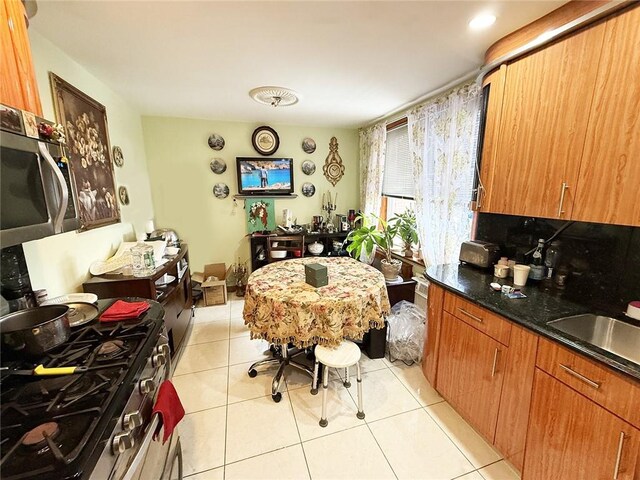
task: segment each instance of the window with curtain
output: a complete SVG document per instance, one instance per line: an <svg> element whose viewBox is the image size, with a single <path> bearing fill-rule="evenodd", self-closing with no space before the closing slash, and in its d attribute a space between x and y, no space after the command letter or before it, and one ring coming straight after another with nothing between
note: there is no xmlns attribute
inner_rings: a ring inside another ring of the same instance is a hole
<svg viewBox="0 0 640 480"><path fill-rule="evenodd" d="M382 197L380 217L387 220L408 210L415 210L414 192L415 188L409 146L409 139L406 119L401 119L394 127L392 123L387 131L387 140L385 152L385 165L382 189ZM397 249L401 249L404 242L397 236L394 240L394 244Z"/></svg>
<svg viewBox="0 0 640 480"><path fill-rule="evenodd" d="M384 175L382 191L383 196L402 199L414 199L415 183L413 178L412 165L409 153L409 141L407 123L387 131L387 138Z"/></svg>

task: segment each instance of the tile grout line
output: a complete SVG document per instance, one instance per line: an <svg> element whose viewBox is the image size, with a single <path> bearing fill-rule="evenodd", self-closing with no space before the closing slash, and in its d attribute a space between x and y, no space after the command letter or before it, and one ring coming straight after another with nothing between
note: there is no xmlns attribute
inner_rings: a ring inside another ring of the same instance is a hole
<svg viewBox="0 0 640 480"><path fill-rule="evenodd" d="M452 443L456 448L475 470L474 471L485 467L487 465L476 468L472 461L467 456L458 445L458 443L449 435L435 418L431 415L427 409L429 407L423 407L428 416L432 419L437 426L445 435ZM502 456L497 462L498 461L503 460ZM438 402L438 404L443 403L443 402ZM470 471L466 473L471 473ZM496 462L491 462L494 463Z"/></svg>
<svg viewBox="0 0 640 480"><path fill-rule="evenodd" d="M230 358L231 352L230 343L231 339L228 337L228 344L227 348L228 352L227 367L227 382L226 395L227 399L225 407L225 433L224 437L225 441L224 449L223 464L223 480L227 479L226 478L226 462L227 448L228 422L229 400L230 373ZM229 319L228 332L230 336L231 328L231 323ZM231 312L231 303L229 306L229 316Z"/></svg>
<svg viewBox="0 0 640 480"><path fill-rule="evenodd" d="M309 465L307 459L306 454L302 440L300 431L291 396L288 383L286 381L286 377L284 377L285 384L287 391L287 395L294 420L296 428L300 442L299 444L302 450L305 463L310 480L311 476Z"/></svg>
<svg viewBox="0 0 640 480"><path fill-rule="evenodd" d="M394 372L393 367L389 367L389 369L394 376L403 386L416 401L422 406L422 403L419 398L417 398L413 391L407 387L400 377Z"/></svg>
<svg viewBox="0 0 640 480"><path fill-rule="evenodd" d="M373 438L381 452L396 479L397 480L399 478L381 446L378 441L378 440L373 432L369 423L366 419L366 415L364 420L366 426Z"/></svg>

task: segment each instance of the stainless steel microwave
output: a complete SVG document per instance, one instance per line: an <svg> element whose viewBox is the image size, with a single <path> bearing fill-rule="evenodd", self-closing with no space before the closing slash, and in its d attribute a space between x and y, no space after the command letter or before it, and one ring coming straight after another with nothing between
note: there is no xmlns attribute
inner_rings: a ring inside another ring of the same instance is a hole
<svg viewBox="0 0 640 480"><path fill-rule="evenodd" d="M27 136L22 118L17 118L15 112L21 112L2 105L0 135L0 244L2 248L60 233L77 229L80 225L72 177L61 146L53 140L35 137L32 127L32 137Z"/></svg>

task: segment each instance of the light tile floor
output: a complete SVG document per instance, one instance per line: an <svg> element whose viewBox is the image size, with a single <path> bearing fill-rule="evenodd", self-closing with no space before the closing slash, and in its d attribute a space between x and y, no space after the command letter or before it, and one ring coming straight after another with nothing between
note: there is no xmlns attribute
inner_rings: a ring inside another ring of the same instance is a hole
<svg viewBox="0 0 640 480"><path fill-rule="evenodd" d="M310 378L296 371L288 370L281 403L273 403L270 392L273 369L252 378L247 375L249 364L268 355L268 342L251 340L242 319L243 301L232 296L228 305L197 308L193 328L184 351L176 366L173 379L186 411L186 417L180 425L185 474L189 480L312 479L332 479L517 480L518 475L489 444L485 441L450 407L425 380L419 366L362 357L365 420L356 419L356 382L352 378L352 388L344 389L338 372L332 371L328 403L329 427L321 428L318 424L322 396L309 394Z"/></svg>

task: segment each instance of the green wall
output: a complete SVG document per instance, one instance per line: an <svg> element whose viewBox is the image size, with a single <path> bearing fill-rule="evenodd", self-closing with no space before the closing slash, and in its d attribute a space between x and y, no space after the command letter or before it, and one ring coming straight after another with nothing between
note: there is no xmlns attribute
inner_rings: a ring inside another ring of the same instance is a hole
<svg viewBox="0 0 640 480"><path fill-rule="evenodd" d="M225 262L228 266L239 259L250 261L244 205L242 199L235 202L232 196L237 193L235 158L239 156L259 157L251 143L252 132L263 123L249 123L143 116L142 121L156 223L157 227L173 228L189 245L192 271L200 271L205 263ZM270 124L280 136L280 146L274 156L294 158L294 186L299 198L275 200L276 220L281 223L282 209L289 208L299 223L310 223L312 215L321 214L322 193L331 191L332 195L338 193L338 213L346 213L349 208L359 209L358 133L356 129L327 128ZM329 142L332 135L338 139L339 153L345 166L345 174L334 188L323 175L322 167L329 152ZM219 133L227 143L221 151L212 151L207 144L207 138L212 133ZM229 185L230 196L223 200L213 197L212 188L218 181ZM209 169L210 160L215 157L223 158L227 164L227 171L219 176ZM313 154L305 154L300 144L305 136L316 140L317 149ZM301 196L301 184L308 181L316 185L316 194L309 198ZM301 164L308 158L316 164L316 172L310 177L302 173Z"/></svg>
<svg viewBox="0 0 640 480"><path fill-rule="evenodd" d="M34 64L44 117L55 121L55 116L48 74L52 71L105 106L107 113L110 144L122 146L126 162L122 168L115 168L116 186L124 185L128 187L131 203L127 206L120 205L122 222L80 233L74 231L23 244L33 289L46 288L50 297L83 290L81 285L89 275L89 265L96 260L102 260L113 254L123 240L135 240L136 234L144 233L145 222L153 216L153 211L140 114L126 101L100 80L34 29L29 29Z"/></svg>

